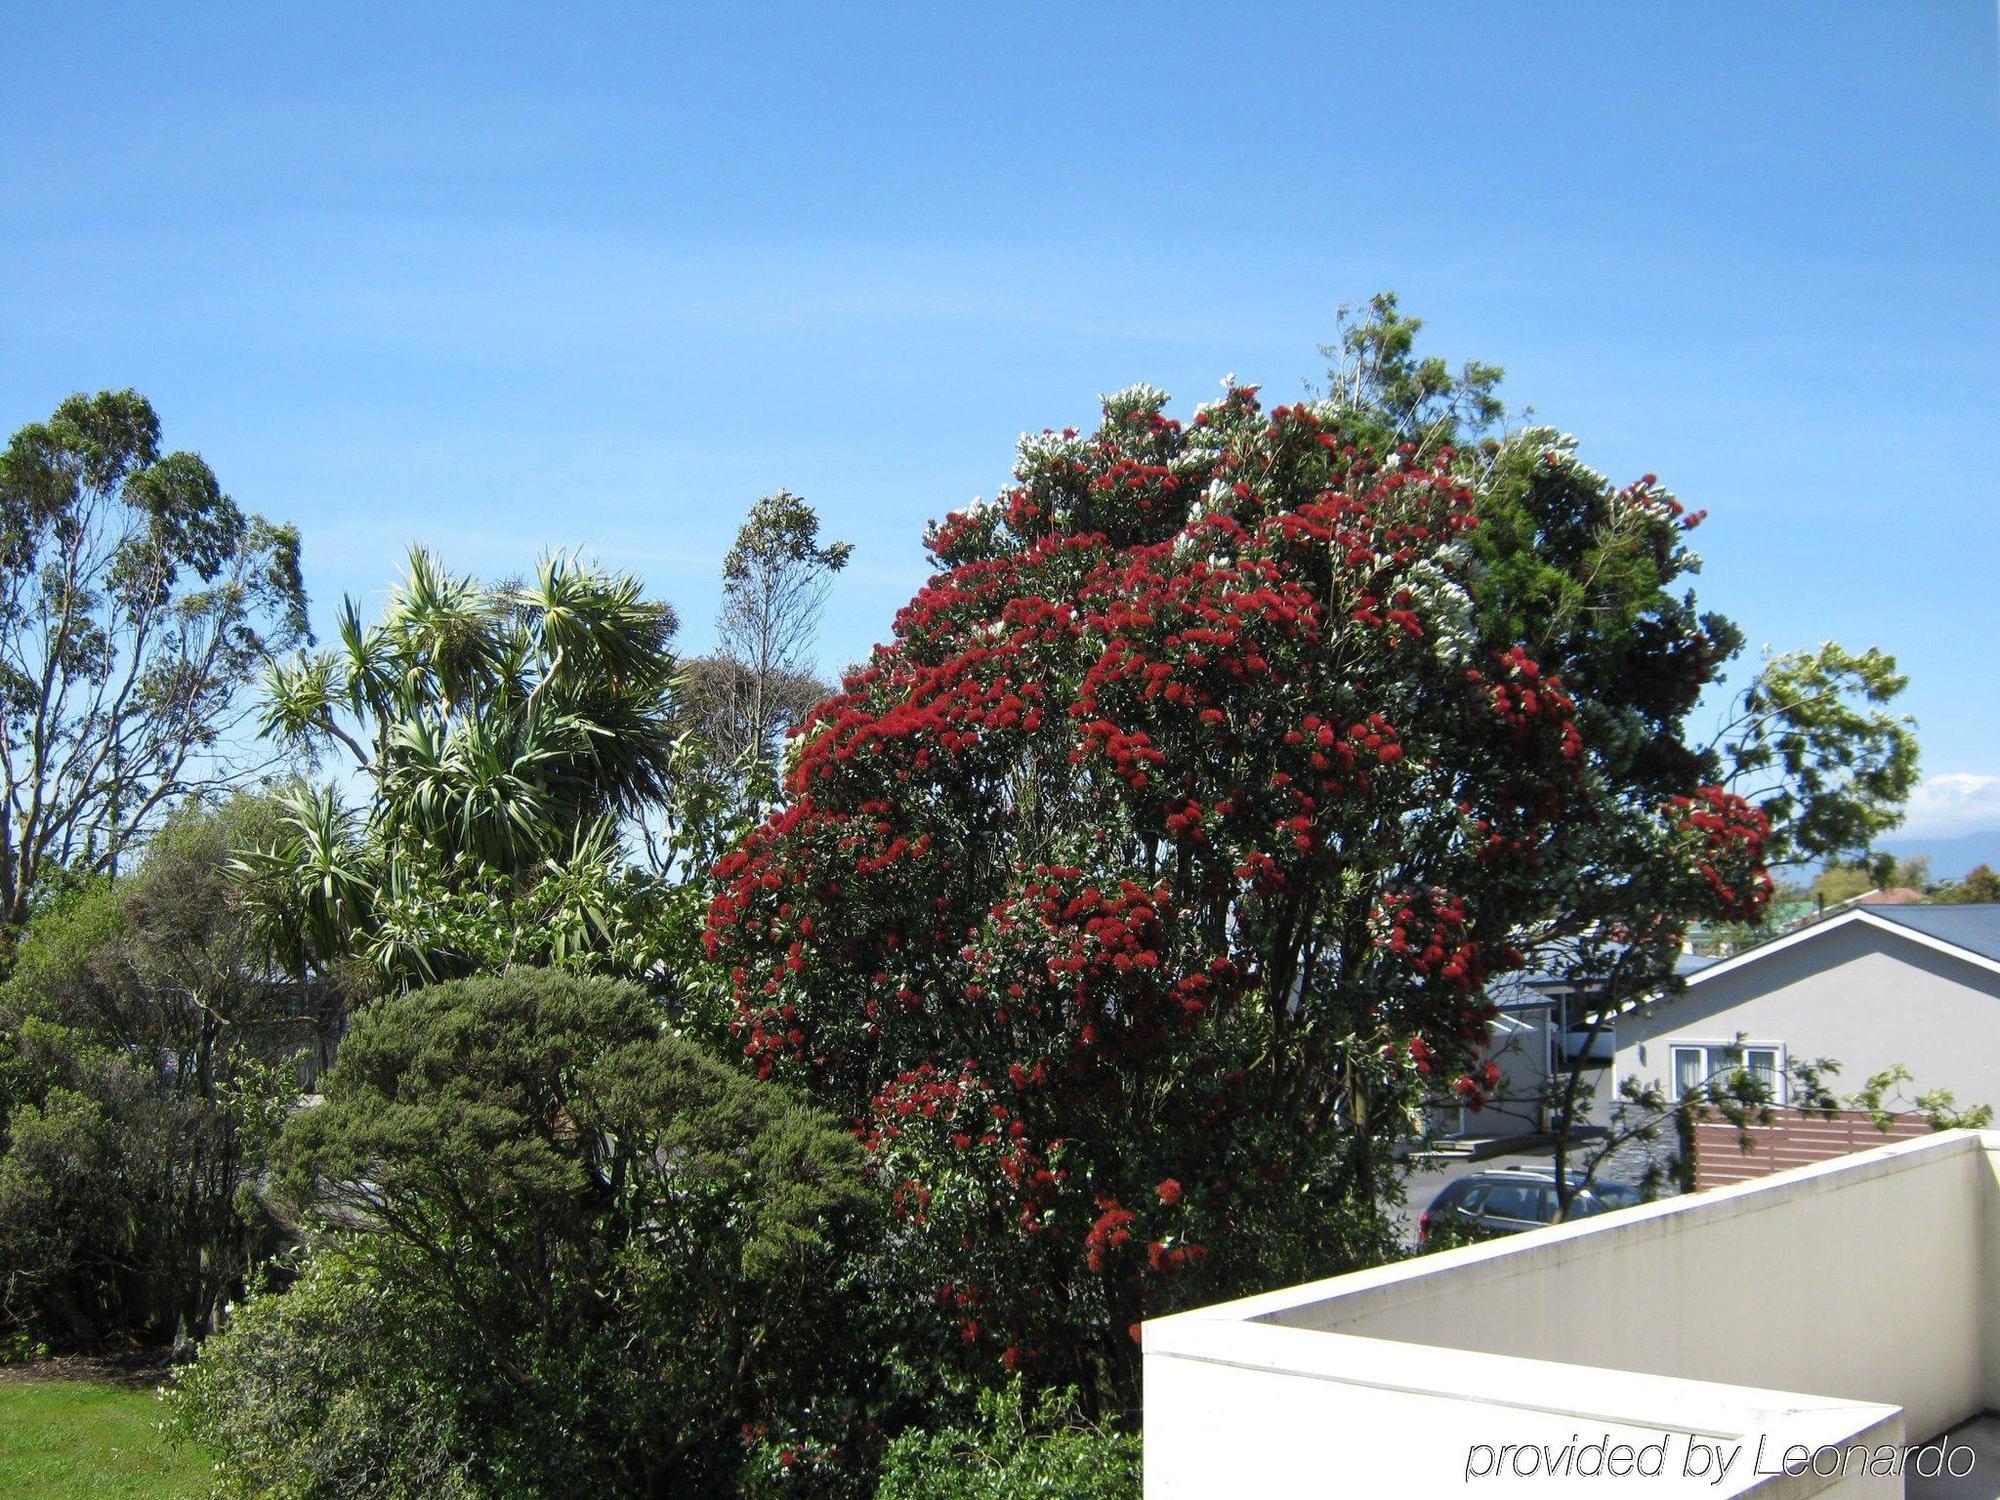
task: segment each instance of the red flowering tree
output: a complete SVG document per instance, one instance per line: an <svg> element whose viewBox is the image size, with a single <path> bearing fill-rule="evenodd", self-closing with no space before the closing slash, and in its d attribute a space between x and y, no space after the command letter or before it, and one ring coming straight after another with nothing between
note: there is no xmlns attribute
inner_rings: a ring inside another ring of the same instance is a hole
<svg viewBox="0 0 2000 1500"><path fill-rule="evenodd" d="M1165 1310L1350 1266L1383 1252L1378 1190L1387 1148L1440 1079L1476 1105L1492 1080L1470 1068L1488 1034L1484 981L1523 962L1522 934L1637 920L1661 943L1692 915L1753 911L1762 898L1756 814L1705 784L1702 757L1677 750L1680 720L1733 644L1663 591L1687 564L1679 506L1650 483L1614 491L1544 431L1479 454L1408 443L1354 403L1265 407L1245 388L1179 422L1144 387L1108 399L1100 429L1026 438L1011 488L934 529L935 577L897 617L894 639L814 714L793 749L788 802L721 864L707 939L733 980L735 1043L760 1072L806 1084L852 1117L902 1221L895 1259L938 1342L980 1371L1083 1384L1109 1406L1134 1401L1137 1322Z"/></svg>

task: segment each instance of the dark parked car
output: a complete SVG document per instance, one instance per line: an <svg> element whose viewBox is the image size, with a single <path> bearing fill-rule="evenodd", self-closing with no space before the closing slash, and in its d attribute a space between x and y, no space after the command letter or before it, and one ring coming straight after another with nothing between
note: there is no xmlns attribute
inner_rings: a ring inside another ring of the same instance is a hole
<svg viewBox="0 0 2000 1500"><path fill-rule="evenodd" d="M1521 1231L1556 1222L1558 1201L1553 1169L1509 1168L1476 1173L1447 1183L1418 1221L1419 1243L1466 1241ZM1641 1190L1623 1182L1599 1181L1584 1186L1579 1175L1572 1174L1570 1180L1576 1190L1567 1217L1577 1220L1643 1202Z"/></svg>

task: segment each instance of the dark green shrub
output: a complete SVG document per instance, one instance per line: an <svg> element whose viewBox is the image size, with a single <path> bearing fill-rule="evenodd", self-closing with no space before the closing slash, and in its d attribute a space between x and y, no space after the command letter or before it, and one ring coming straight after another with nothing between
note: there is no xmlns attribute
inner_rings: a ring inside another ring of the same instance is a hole
<svg viewBox="0 0 2000 1500"><path fill-rule="evenodd" d="M300 1092L299 1057L327 1034L345 996L270 969L227 872L230 850L269 823L271 799L245 794L213 809L188 804L167 821L126 875L83 882L45 906L22 934L14 969L0 989L0 1327L66 1347L91 1347L108 1337L189 1341L209 1329L221 1304L241 1294L246 1271L272 1246L270 1221L247 1190L263 1171L265 1151Z"/></svg>
<svg viewBox="0 0 2000 1500"><path fill-rule="evenodd" d="M255 1298L231 1329L205 1346L182 1404L185 1431L214 1449L245 1490L306 1497L429 1494L448 1483L482 1496L622 1496L735 1494L751 1433L834 1408L855 1341L843 1272L847 1247L869 1232L856 1141L829 1119L662 1030L653 1007L634 987L535 970L456 982L378 1002L359 1016L326 1083L324 1105L294 1118L276 1148L273 1193L316 1242L315 1263L299 1289Z"/></svg>

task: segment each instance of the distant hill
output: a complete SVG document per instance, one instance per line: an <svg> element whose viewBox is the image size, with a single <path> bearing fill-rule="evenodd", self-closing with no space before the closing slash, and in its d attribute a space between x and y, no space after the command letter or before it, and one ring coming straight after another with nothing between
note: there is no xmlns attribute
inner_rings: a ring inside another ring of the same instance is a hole
<svg viewBox="0 0 2000 1500"><path fill-rule="evenodd" d="M1924 854L1931 857L1931 876L1936 879L1957 879L1981 863L2000 870L2000 828L1951 837L1933 838L1901 834L1892 835L1878 840L1876 847L1902 857Z"/></svg>

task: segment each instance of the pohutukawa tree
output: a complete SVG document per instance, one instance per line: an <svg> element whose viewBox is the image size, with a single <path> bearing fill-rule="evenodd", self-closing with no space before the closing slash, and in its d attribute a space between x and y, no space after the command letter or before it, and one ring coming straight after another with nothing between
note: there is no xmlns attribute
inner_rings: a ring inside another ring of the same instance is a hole
<svg viewBox="0 0 2000 1500"><path fill-rule="evenodd" d="M1160 391L1140 387L1107 399L1100 429L1025 438L1012 487L933 530L937 575L897 617L894 636L809 721L789 777L790 800L723 862L708 938L734 981L736 1042L762 1073L803 1081L850 1114L906 1224L898 1262L933 1309L939 1350L1048 1381L1081 1380L1106 1406L1132 1404L1140 1318L1379 1255L1378 1177L1415 1100L1441 1078L1476 1102L1492 1080L1472 1067L1489 1029L1482 983L1523 961L1519 937L1575 897L1599 912L1752 913L1764 898L1758 814L1705 782L1703 758L1665 745L1730 646L1661 589L1687 563L1680 506L1650 482L1613 490L1544 430L1477 454L1396 442L1394 425L1348 401L1265 408L1248 387L1177 422ZM1621 640L1574 644L1604 588L1584 553L1590 536L1625 560ZM1476 546L1489 512L1509 524ZM1561 670L1575 661L1594 702Z"/></svg>

